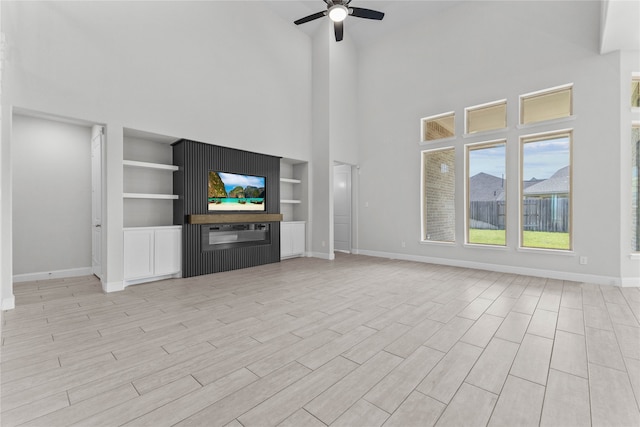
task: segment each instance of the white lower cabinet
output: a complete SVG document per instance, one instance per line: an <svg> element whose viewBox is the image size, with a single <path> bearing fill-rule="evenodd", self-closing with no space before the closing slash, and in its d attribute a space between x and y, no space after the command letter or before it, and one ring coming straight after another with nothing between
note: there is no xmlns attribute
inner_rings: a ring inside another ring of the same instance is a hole
<svg viewBox="0 0 640 427"><path fill-rule="evenodd" d="M281 253L281 258L287 258L301 256L305 256L306 236L306 223L303 221L289 221L285 222L281 222L281 237L280 241Z"/></svg>
<svg viewBox="0 0 640 427"><path fill-rule="evenodd" d="M124 229L124 277L125 285L139 283L171 277L180 277L181 267L181 226L168 226L166 227L133 227Z"/></svg>

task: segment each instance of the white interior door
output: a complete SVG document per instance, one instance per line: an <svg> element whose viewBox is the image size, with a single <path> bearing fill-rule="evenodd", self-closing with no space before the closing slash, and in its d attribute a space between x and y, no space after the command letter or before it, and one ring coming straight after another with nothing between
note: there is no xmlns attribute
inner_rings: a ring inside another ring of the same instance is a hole
<svg viewBox="0 0 640 427"><path fill-rule="evenodd" d="M333 194L334 200L334 251L351 252L351 201L352 197L351 180L351 166L347 165L336 165L334 168L334 190Z"/></svg>
<svg viewBox="0 0 640 427"><path fill-rule="evenodd" d="M92 194L92 270L93 274L102 279L102 256L101 252L102 242L102 158L103 128L100 126L94 126L92 132L91 153Z"/></svg>

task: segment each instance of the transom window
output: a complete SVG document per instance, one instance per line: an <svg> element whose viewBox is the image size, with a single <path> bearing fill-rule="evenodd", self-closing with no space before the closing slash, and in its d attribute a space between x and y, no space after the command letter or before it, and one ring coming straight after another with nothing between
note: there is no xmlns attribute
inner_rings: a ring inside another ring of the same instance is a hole
<svg viewBox="0 0 640 427"><path fill-rule="evenodd" d="M465 109L465 118L466 116L465 131L467 134L471 134L479 132L506 128L507 124L506 109L506 100L502 100L491 103L473 107L469 107Z"/></svg>
<svg viewBox="0 0 640 427"><path fill-rule="evenodd" d="M455 136L455 113L451 112L425 118L421 119L422 135L422 141L424 142L447 138Z"/></svg>
<svg viewBox="0 0 640 427"><path fill-rule="evenodd" d="M573 114L572 107L572 86L565 86L524 95L520 96L520 124L528 124L571 116Z"/></svg>

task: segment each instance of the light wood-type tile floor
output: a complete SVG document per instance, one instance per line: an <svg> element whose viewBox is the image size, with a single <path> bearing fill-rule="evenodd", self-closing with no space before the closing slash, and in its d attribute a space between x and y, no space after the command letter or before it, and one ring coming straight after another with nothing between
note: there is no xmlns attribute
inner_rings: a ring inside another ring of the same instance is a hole
<svg viewBox="0 0 640 427"><path fill-rule="evenodd" d="M2 313L1 380L1 424L5 427L20 425L51 427L60 426L373 426L640 426L640 288L618 288L394 260L339 254L335 261L302 258L243 270L132 286L121 292L104 295L96 278L86 277L15 284L16 309Z"/></svg>

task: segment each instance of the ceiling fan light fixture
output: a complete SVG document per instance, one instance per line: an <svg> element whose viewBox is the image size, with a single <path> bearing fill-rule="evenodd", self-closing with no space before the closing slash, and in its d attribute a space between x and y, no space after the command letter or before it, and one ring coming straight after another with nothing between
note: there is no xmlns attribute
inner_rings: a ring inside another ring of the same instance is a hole
<svg viewBox="0 0 640 427"><path fill-rule="evenodd" d="M349 14L349 10L346 6L338 4L333 6L329 8L328 13L329 18L334 22L340 22L344 21Z"/></svg>

